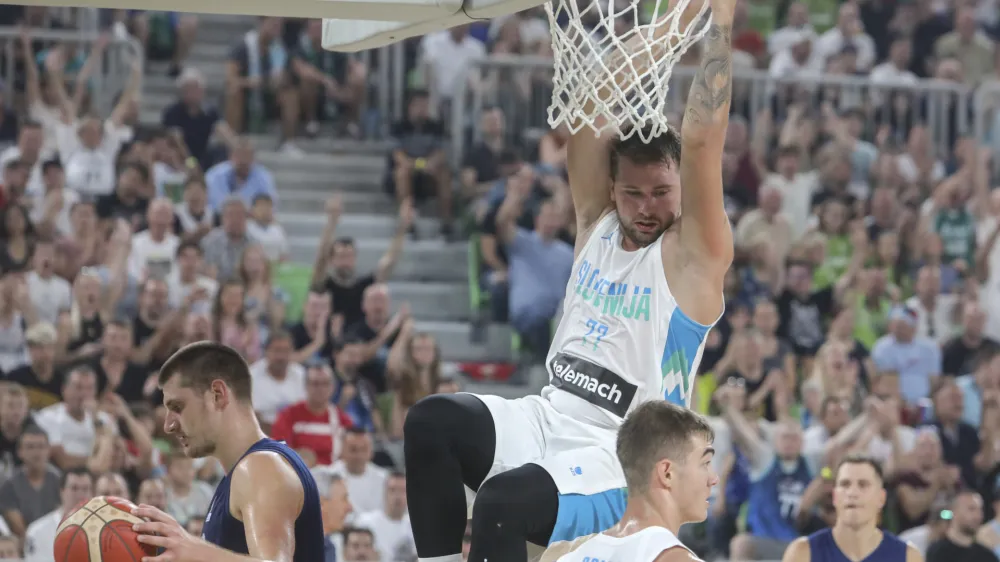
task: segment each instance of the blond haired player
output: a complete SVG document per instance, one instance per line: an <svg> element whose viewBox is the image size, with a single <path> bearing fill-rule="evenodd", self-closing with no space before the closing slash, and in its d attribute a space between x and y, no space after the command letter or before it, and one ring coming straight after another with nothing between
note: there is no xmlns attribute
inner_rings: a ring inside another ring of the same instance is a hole
<svg viewBox="0 0 1000 562"><path fill-rule="evenodd" d="M731 98L731 36L735 0L710 0L713 20L702 45L703 62L691 86L680 134L672 129L643 143L639 134L624 138L583 128L568 141L567 168L577 227L575 259L563 306L564 312L545 361L551 381L540 395L515 399L465 394L431 396L410 408L404 427L408 506L420 562L460 562L467 512L465 487L475 491L470 562L524 562L527 541L541 546L606 530L620 520L625 508L625 477L615 455L615 438L626 414L648 401L665 401L686 408L708 332L723 312L723 280L733 257L732 231L724 207L721 166ZM498 219L498 237L510 248L543 242L530 240L535 234Z"/></svg>

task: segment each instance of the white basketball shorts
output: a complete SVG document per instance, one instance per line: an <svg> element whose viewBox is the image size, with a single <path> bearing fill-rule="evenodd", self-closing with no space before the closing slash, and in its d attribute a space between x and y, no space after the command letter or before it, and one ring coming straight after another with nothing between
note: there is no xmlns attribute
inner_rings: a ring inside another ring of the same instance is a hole
<svg viewBox="0 0 1000 562"><path fill-rule="evenodd" d="M580 422L555 410L548 401L536 395L511 400L489 395L474 395L488 407L492 415L496 432L495 457L487 479L504 472L530 463L539 465L551 475L559 490L559 511L550 543L567 541L606 530L618 522L624 512L626 500L625 478L616 456L616 431ZM470 514L475 494L469 489Z"/></svg>

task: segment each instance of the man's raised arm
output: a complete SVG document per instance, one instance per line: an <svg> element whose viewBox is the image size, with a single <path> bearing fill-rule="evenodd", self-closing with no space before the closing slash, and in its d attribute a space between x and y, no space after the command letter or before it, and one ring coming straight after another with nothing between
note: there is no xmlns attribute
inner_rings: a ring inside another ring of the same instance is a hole
<svg viewBox="0 0 1000 562"><path fill-rule="evenodd" d="M709 271L724 275L733 258L733 236L724 206L721 166L731 101L732 79L732 55L731 38L735 0L711 0L712 22L709 31L702 41L702 62L690 90L681 129L682 142L680 172L682 188L680 230L681 250L687 261L706 267Z"/></svg>

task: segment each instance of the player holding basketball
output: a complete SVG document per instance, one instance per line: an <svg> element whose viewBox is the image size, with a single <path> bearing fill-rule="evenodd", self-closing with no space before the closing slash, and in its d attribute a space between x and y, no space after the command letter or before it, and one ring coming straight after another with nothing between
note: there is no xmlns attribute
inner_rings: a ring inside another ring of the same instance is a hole
<svg viewBox="0 0 1000 562"><path fill-rule="evenodd" d="M849 456L843 460L836 471L833 493L833 502L838 517L833 527L793 541L785 551L782 562L845 562L852 561L891 562L923 562L923 556L915 547L904 542L895 536L878 528L878 519L887 499L881 467L875 460L861 456Z"/></svg>
<svg viewBox="0 0 1000 562"><path fill-rule="evenodd" d="M595 535L572 552L559 557L557 562L584 562L590 560L626 560L634 562L688 562L699 559L676 538L680 526L686 523L703 521L707 517L709 496L718 479L710 464L714 454L712 429L702 417L687 409L658 401L645 403L630 413L620 428L617 439L617 456L624 472L629 492L628 502L624 516L618 524L603 533Z"/></svg>
<svg viewBox="0 0 1000 562"><path fill-rule="evenodd" d="M165 432L176 435L186 455L194 458L214 456L228 472L217 488L205 520L202 538L192 536L171 516L151 506L141 505L133 513L150 521L136 525L140 541L164 549L158 557L146 558L143 562L249 562L256 561L301 562L314 561L325 549L319 496L315 482L301 458L284 443L268 439L260 427L251 402L251 377L247 364L234 349L211 342L197 342L181 348L160 368L159 379L167 412Z"/></svg>
<svg viewBox="0 0 1000 562"><path fill-rule="evenodd" d="M404 428L408 502L418 554L422 562L459 562L467 514L464 485L477 492L472 517L471 562L524 562L527 541L541 546L606 530L619 521L625 509L625 478L615 455L615 435L626 414L645 401L664 400L686 407L707 333L723 311L722 281L733 256L732 234L723 203L721 161L731 96L731 31L735 0L710 0L714 20L703 44L703 62L690 91L680 136L672 130L644 144L636 134L625 140L598 137L588 128L572 136L568 145L568 172L577 221L576 259L564 302L564 312L546 360L551 382L540 394L515 400L465 394L430 397L410 408ZM514 233L515 242L529 232Z"/></svg>

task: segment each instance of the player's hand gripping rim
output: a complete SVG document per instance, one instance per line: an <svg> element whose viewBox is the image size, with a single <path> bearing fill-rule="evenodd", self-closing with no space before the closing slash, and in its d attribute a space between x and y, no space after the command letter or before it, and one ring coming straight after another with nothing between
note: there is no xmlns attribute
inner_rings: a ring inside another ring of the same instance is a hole
<svg viewBox="0 0 1000 562"><path fill-rule="evenodd" d="M205 560L201 555L207 543L187 532L172 516L153 506L143 504L132 510L132 514L147 521L135 524L132 529L138 533L137 540L141 543L159 548L159 555L152 557L143 557L141 562L191 562Z"/></svg>

